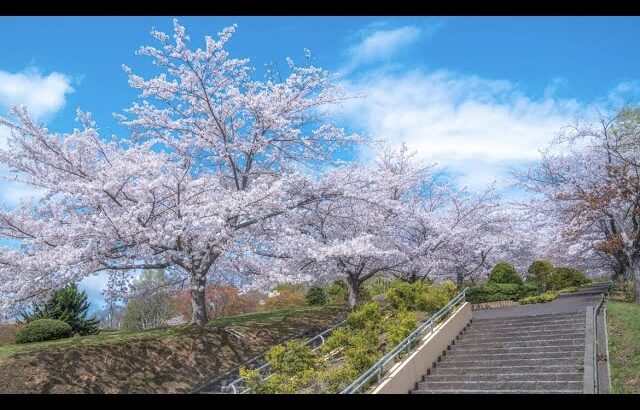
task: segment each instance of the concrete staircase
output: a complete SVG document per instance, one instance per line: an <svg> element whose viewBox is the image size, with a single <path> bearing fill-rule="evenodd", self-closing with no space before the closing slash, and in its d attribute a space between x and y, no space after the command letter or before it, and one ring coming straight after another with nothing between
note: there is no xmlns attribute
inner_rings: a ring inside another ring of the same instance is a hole
<svg viewBox="0 0 640 410"><path fill-rule="evenodd" d="M583 363L585 352L585 310L576 312L502 318L498 319L474 319L448 348L417 385L411 394L443 393L583 393Z"/></svg>

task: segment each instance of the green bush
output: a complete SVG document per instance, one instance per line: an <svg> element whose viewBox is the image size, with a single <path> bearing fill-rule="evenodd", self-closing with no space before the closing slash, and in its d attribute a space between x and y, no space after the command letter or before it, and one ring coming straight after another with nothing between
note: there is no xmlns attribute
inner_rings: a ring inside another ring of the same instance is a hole
<svg viewBox="0 0 640 410"><path fill-rule="evenodd" d="M578 287L590 282L586 277L584 273L576 269L563 267L554 268L554 270L549 276L547 280L547 289L553 290L557 290L569 287Z"/></svg>
<svg viewBox="0 0 640 410"><path fill-rule="evenodd" d="M536 284L527 283L519 285L512 284L488 283L486 284L477 286L468 289L466 293L466 299L471 303L481 303L497 301L510 300L515 301L528 296L536 295L538 291Z"/></svg>
<svg viewBox="0 0 640 410"><path fill-rule="evenodd" d="M321 306L327 304L327 296L323 288L319 287L311 287L307 292L305 296L307 305L312 306Z"/></svg>
<svg viewBox="0 0 640 410"><path fill-rule="evenodd" d="M558 297L558 291L548 291L539 295L531 296L526 297L519 300L520 304L524 304L545 303L553 300Z"/></svg>
<svg viewBox="0 0 640 410"><path fill-rule="evenodd" d="M547 289L547 283L548 277L552 274L554 270L554 266L550 262L542 260L538 260L533 262L528 269L528 280L531 280L537 285L540 292L545 292Z"/></svg>
<svg viewBox="0 0 640 410"><path fill-rule="evenodd" d="M620 289L622 292L624 296L625 300L633 302L636 300L636 291L635 282L632 280L624 280L620 282Z"/></svg>
<svg viewBox="0 0 640 410"><path fill-rule="evenodd" d="M380 325L382 318L382 314L380 305L374 302L370 302L362 305L352 312L347 317L347 324L353 329L375 329Z"/></svg>
<svg viewBox="0 0 640 410"><path fill-rule="evenodd" d="M346 302L348 295L348 291L345 283L341 281L336 281L324 289L329 301L329 303L334 304L341 304Z"/></svg>
<svg viewBox="0 0 640 410"><path fill-rule="evenodd" d="M386 292L386 297L393 309L400 310L419 310L418 305L420 296L424 291L424 287L428 286L419 281L411 284L406 282L398 282Z"/></svg>
<svg viewBox="0 0 640 410"><path fill-rule="evenodd" d="M425 287L425 291L418 297L418 310L434 313L444 307L458 292L457 285L453 282L449 280L437 284Z"/></svg>
<svg viewBox="0 0 640 410"><path fill-rule="evenodd" d="M438 284L432 285L422 282L409 283L403 282L399 282L387 291L386 296L393 309L400 310L435 312L444 306L454 297L457 292L457 286L451 281L448 280Z"/></svg>
<svg viewBox="0 0 640 410"><path fill-rule="evenodd" d="M269 378L263 381L257 369L248 370L244 368L240 368L240 376L244 378L247 387L260 394L271 393L296 393L310 386L318 377L318 373L324 369L324 363L320 357L316 355L310 347L302 342L293 340L281 345L274 346L266 353L266 358L271 365Z"/></svg>
<svg viewBox="0 0 640 410"><path fill-rule="evenodd" d="M417 328L417 318L414 312L401 310L395 312L389 321L385 321L383 325L386 339L388 344L388 348L392 348L394 347L403 340L413 331Z"/></svg>
<svg viewBox="0 0 640 410"><path fill-rule="evenodd" d="M516 270L512 265L508 263L503 261L496 264L492 270L490 274L488 282L491 283L507 284L508 283L519 284L523 284L522 280L520 276Z"/></svg>
<svg viewBox="0 0 640 410"><path fill-rule="evenodd" d="M359 375L370 367L381 357L382 353L379 348L379 337L378 333L375 329L369 328L352 329L346 328L338 328L328 337L326 342L321 348L323 352L328 353L337 349L343 349L344 365L352 370L352 373Z"/></svg>
<svg viewBox="0 0 640 410"><path fill-rule="evenodd" d="M67 323L60 320L52 319L39 319L30 322L17 332L15 338L15 343L20 344L44 341L53 340L71 337L73 333L71 326Z"/></svg>

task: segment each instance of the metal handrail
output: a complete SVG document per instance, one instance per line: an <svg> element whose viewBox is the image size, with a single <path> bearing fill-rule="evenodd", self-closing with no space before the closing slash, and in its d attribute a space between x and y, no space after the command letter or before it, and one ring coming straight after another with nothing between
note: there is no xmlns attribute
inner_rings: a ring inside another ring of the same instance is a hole
<svg viewBox="0 0 640 410"><path fill-rule="evenodd" d="M593 308L593 327L594 335L593 339L594 351L593 359L594 377L594 393L598 394L600 390L599 381L598 356L599 355L598 348L599 343L598 336L597 316L599 312L605 304L606 296L608 295L613 284L613 280L609 280L609 285L606 292L602 294L601 299L597 306Z"/></svg>
<svg viewBox="0 0 640 410"><path fill-rule="evenodd" d="M381 378L384 366L393 360L406 349L407 354L409 354L414 341L419 337L422 337L424 332L429 328L429 333L433 333L434 324L438 320L449 313L456 306L461 302L466 301L466 292L468 287L458 294L446 305L424 322L416 329L384 356L370 368L343 390L340 394L352 394L356 393L369 381L376 375L379 382Z"/></svg>
<svg viewBox="0 0 640 410"><path fill-rule="evenodd" d="M343 326L347 323L346 319L345 319L332 327L322 332L310 339L305 342L306 345L310 344L319 339L321 342L319 345L312 349L314 351L318 350L325 342L325 337L336 329ZM239 377L239 378L230 383L226 388L231 388L233 394L244 394L248 393L252 389L246 388L240 391L240 386L237 386L244 381L244 377ZM261 376L267 371L270 366L269 361L263 365L257 368L258 371ZM265 380L270 376L267 376L262 378Z"/></svg>

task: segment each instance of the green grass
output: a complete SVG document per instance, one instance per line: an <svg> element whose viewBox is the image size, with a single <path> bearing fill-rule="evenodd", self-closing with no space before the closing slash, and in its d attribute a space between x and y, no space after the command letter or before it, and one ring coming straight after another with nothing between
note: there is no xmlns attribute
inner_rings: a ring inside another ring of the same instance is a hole
<svg viewBox="0 0 640 410"><path fill-rule="evenodd" d="M339 308L343 309L346 307L342 305L337 305L333 306L314 306L291 308L286 308L262 312L257 312L217 319L210 322L210 325L217 326L246 326L256 324L264 324L276 322L298 315L316 311L322 311L328 308Z"/></svg>
<svg viewBox="0 0 640 410"><path fill-rule="evenodd" d="M65 339L43 342L24 344L9 344L0 346L0 357L26 352L31 352L43 349L63 347L69 347L123 342L135 340L152 339L165 339L183 336L194 331L194 327L187 324L183 324L142 331L103 331L96 335L80 336ZM227 327L233 326L274 325L283 320L316 311L320 312L329 309L344 309L344 306L315 306L309 307L287 308L241 315L218 319L210 321L209 326Z"/></svg>
<svg viewBox="0 0 640 410"><path fill-rule="evenodd" d="M640 304L631 302L612 300L607 303L607 325L609 344L611 379L611 393L640 393Z"/></svg>

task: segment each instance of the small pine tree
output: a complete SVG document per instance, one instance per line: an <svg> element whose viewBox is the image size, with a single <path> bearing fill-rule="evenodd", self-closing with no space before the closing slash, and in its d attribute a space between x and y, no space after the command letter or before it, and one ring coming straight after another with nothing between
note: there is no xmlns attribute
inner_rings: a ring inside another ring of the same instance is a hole
<svg viewBox="0 0 640 410"><path fill-rule="evenodd" d="M49 300L42 304L34 303L31 310L22 312L19 323L28 323L40 319L54 319L62 321L69 324L73 332L82 335L94 334L98 332L98 327L99 321L95 316L88 318L88 312L90 305L87 300L87 295L85 291L79 292L77 284L71 283L55 291Z"/></svg>

